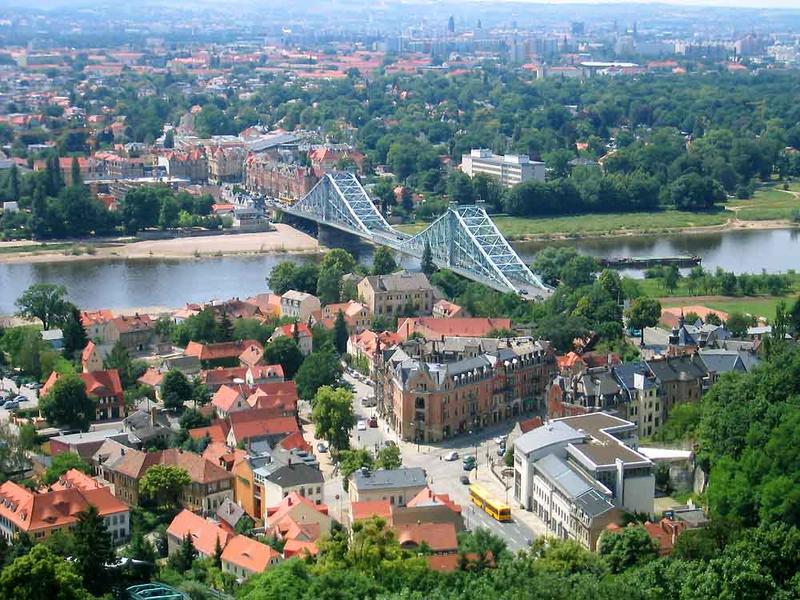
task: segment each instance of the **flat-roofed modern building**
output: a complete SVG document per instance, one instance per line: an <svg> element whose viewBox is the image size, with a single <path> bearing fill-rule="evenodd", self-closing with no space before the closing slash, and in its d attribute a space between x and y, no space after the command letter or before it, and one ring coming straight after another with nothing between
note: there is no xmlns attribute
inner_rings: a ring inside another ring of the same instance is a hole
<svg viewBox="0 0 800 600"><path fill-rule="evenodd" d="M635 424L610 414L599 412L554 420L519 437L514 444L514 499L524 508L537 514L553 533L564 539L572 539L593 550L600 534L607 525L618 520L622 511L652 514L654 493L653 463L637 451L638 441Z"/></svg>
<svg viewBox="0 0 800 600"><path fill-rule="evenodd" d="M531 160L528 155L497 155L486 149L474 149L468 154L462 155L461 170L472 178L480 172L496 179L505 187L511 187L517 184L532 180L545 181L545 163Z"/></svg>

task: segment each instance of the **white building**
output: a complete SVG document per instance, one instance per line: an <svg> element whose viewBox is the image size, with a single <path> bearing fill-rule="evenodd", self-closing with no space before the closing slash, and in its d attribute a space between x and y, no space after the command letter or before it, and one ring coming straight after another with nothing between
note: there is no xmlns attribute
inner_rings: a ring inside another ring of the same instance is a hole
<svg viewBox="0 0 800 600"><path fill-rule="evenodd" d="M472 149L469 155L462 155L461 170L472 178L479 173L483 173L497 179L503 186L508 187L531 180L545 181L545 166L544 162L532 161L528 155L496 155L487 149Z"/></svg>
<svg viewBox="0 0 800 600"><path fill-rule="evenodd" d="M280 304L282 316L296 319L302 322L307 322L309 318L314 312L321 311L321 306L319 298L311 294L295 290L289 290L281 296Z"/></svg>
<svg viewBox="0 0 800 600"><path fill-rule="evenodd" d="M554 534L565 539L573 539L593 550L598 537L607 524L618 519L621 511L652 514L655 482L652 462L634 449L638 446L635 423L605 413L599 412L554 420L519 437L514 444L515 471L514 498L522 507L537 514Z"/></svg>

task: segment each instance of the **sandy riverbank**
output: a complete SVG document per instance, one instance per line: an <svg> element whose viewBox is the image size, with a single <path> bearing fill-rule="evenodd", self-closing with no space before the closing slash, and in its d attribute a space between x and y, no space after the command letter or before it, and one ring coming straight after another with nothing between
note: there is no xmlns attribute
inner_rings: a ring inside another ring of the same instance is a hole
<svg viewBox="0 0 800 600"><path fill-rule="evenodd" d="M160 240L152 240L96 246L93 254L70 255L60 251L49 251L45 248L25 252L25 244L20 244L20 252L10 252L0 255L0 262L57 262L102 259L136 259L159 258L184 259L201 257L275 253L312 253L320 250L319 243L313 237L284 224L275 224L275 231L260 233L235 234L200 237L190 237Z"/></svg>

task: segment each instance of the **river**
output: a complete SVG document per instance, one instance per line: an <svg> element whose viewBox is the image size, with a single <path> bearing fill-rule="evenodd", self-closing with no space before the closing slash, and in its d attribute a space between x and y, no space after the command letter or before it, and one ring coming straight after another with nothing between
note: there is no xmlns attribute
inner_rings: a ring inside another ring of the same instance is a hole
<svg viewBox="0 0 800 600"><path fill-rule="evenodd" d="M99 259L45 263L0 263L0 316L15 312L14 301L29 285L39 282L57 283L66 286L71 301L85 309L167 306L176 308L186 303L248 296L268 291L266 279L273 266L284 259L299 262L315 259L310 256L278 254L267 255L176 260L142 259L131 260ZM567 245L596 257L700 255L705 269L713 270L718 267L738 273L778 272L793 269L800 270L800 229L772 229L768 230L738 230L691 235L633 236L538 243L514 243L515 248L528 263L537 250L549 245ZM361 244L353 248L362 262L370 263L371 245ZM404 261L404 266L414 266L415 261Z"/></svg>

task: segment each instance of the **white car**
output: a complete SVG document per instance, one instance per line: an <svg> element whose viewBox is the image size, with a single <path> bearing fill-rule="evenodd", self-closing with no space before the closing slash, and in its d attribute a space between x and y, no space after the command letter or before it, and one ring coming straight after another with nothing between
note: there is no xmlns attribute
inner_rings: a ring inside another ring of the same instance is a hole
<svg viewBox="0 0 800 600"><path fill-rule="evenodd" d="M503 435L505 436L499 436L494 438L495 443L499 444L497 445L503 444L506 442L507 436Z"/></svg>
<svg viewBox="0 0 800 600"><path fill-rule="evenodd" d="M359 420L357 424L357 430L360 431L366 431L367 429L367 424L365 420Z"/></svg>
<svg viewBox="0 0 800 600"><path fill-rule="evenodd" d="M454 451L451 451L445 456L444 460L449 461L454 461L458 460L459 456L458 452Z"/></svg>

